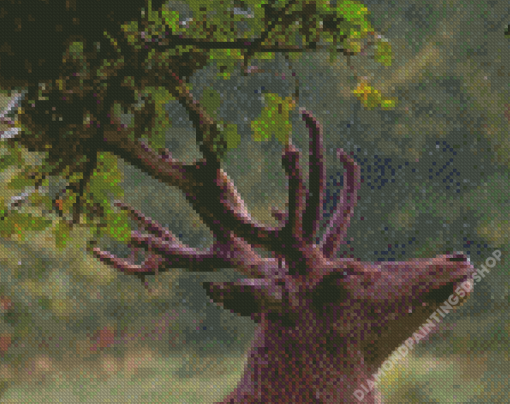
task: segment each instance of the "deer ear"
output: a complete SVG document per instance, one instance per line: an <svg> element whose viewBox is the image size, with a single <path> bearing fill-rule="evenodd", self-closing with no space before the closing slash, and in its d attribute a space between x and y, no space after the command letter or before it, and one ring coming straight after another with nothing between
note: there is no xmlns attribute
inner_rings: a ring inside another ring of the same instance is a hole
<svg viewBox="0 0 510 404"><path fill-rule="evenodd" d="M210 297L212 301L225 309L229 310L233 313L254 318L261 311L260 296L257 291L253 286L243 285L236 282L205 282L203 285L206 291L206 294Z"/></svg>
<svg viewBox="0 0 510 404"><path fill-rule="evenodd" d="M281 294L278 286L271 285L269 281L262 279L246 279L236 282L204 282L203 285L207 294L213 302L228 310L239 315L251 317L254 321L259 322L262 311L266 310L277 311L281 304Z"/></svg>

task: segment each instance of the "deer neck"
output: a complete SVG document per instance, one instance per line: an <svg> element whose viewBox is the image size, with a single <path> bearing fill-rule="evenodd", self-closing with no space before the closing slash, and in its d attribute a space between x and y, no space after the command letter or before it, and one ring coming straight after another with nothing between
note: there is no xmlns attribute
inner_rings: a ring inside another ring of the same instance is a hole
<svg viewBox="0 0 510 404"><path fill-rule="evenodd" d="M336 352L332 351L331 342L319 336L320 332L314 334L307 331L300 331L302 327L283 327L264 319L257 329L252 346L248 354L244 373L238 386L222 403L365 403L373 404L381 402L378 392L374 390L370 392L363 391L364 395L360 402L353 393L361 388L376 370L365 363L362 352L355 346L350 346L346 343L339 346L335 344Z"/></svg>

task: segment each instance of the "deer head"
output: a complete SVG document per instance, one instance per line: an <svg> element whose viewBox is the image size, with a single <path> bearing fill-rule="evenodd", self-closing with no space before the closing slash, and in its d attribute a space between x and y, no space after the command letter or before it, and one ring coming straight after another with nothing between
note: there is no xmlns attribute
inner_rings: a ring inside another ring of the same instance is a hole
<svg viewBox="0 0 510 404"><path fill-rule="evenodd" d="M225 309L253 319L258 326L241 381L233 393L225 399L224 403L325 403L358 402L353 393L374 374L388 356L420 327L435 310L469 278L474 269L467 257L459 253L401 262L363 262L350 258L336 258L335 254L345 238L356 203L360 179L359 168L344 151L338 148L337 155L347 171L339 202L320 243L315 244L322 207L324 179L322 128L309 111L299 110L310 132L309 189L305 186L299 163L300 152L290 143L283 151L282 164L289 182L288 212L273 211L273 215L281 223L276 227L263 226L251 217L232 182L221 168L210 141L217 127L183 87L176 95L187 109L195 125L204 159L189 165L176 161L168 154L159 157L145 145L123 141L123 157L167 184L179 187L215 236L215 243L207 251L197 250L183 244L167 229L121 202L115 204L128 211L149 233L132 232L132 245L148 249L149 255L142 265L136 265L93 247L93 253L100 259L126 273L143 276L172 268L186 268L193 271L209 271L230 267L249 277L239 282L204 283L208 297ZM273 253L273 258L262 258L252 247L264 248ZM378 395L373 391L364 396L364 402L378 402ZM113 138L122 132L117 130L105 142L121 144ZM465 300L469 293L463 293L461 300Z"/></svg>

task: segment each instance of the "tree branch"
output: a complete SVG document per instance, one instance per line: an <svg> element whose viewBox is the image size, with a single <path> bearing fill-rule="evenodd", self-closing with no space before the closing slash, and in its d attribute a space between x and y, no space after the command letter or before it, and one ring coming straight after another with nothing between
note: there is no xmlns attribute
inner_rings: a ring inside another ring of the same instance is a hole
<svg viewBox="0 0 510 404"><path fill-rule="evenodd" d="M282 19L280 18L283 14L286 23L290 17L289 15L285 15L285 13L290 7L296 3L296 0L290 0L278 13L272 8L268 5L266 5L269 12L269 21L265 29L262 33L260 37L250 44L244 56L243 65L244 69L246 72L247 64L256 51L261 48L261 44L268 38L269 34L275 27L277 22L283 23Z"/></svg>
<svg viewBox="0 0 510 404"><path fill-rule="evenodd" d="M207 112L201 107L199 102L195 100L182 80L172 70L157 73L153 76L155 86L164 86L179 102L186 110L196 132L196 138L197 144L211 170L220 168L220 161L216 150L215 141L218 143L221 137L217 122L207 114ZM169 72L171 77L169 80L164 78Z"/></svg>

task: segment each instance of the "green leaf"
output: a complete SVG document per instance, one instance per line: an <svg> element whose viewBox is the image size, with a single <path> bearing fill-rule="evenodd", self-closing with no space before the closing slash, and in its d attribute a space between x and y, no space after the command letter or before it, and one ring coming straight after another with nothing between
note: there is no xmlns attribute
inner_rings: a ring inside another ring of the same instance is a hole
<svg viewBox="0 0 510 404"><path fill-rule="evenodd" d="M59 220L53 231L55 236L55 244L57 249L62 250L69 246L71 241L70 234L71 228L69 224L63 220Z"/></svg>
<svg viewBox="0 0 510 404"><path fill-rule="evenodd" d="M392 109L396 107L396 101L392 99L383 99L385 100L381 100L381 107L384 109Z"/></svg>
<svg viewBox="0 0 510 404"><path fill-rule="evenodd" d="M12 189L21 190L28 186L35 186L36 182L40 181L44 173L44 167L39 165L26 165L23 169L15 174L8 182L7 188Z"/></svg>
<svg viewBox="0 0 510 404"><path fill-rule="evenodd" d="M108 212L106 215L106 222L108 223L107 227L108 231L108 235L122 242L126 242L130 239L131 235L131 227L128 219L129 219L127 212L123 210L119 212Z"/></svg>
<svg viewBox="0 0 510 404"><path fill-rule="evenodd" d="M204 90L200 103L204 108L208 114L215 118L217 109L221 106L221 96L219 92L215 90L211 87L209 87Z"/></svg>
<svg viewBox="0 0 510 404"><path fill-rule="evenodd" d="M0 221L0 235L5 238L7 238L11 236L15 231L15 220L14 216L19 212L13 211L6 217L3 217Z"/></svg>
<svg viewBox="0 0 510 404"><path fill-rule="evenodd" d="M156 115L156 120L151 132L150 135L151 146L158 149L164 147L165 143L165 135L167 130L172 127L172 123L165 108L167 104L175 99L166 88L158 88L150 87L148 92L152 101L154 102L154 107Z"/></svg>
<svg viewBox="0 0 510 404"><path fill-rule="evenodd" d="M213 146L216 153L219 158L222 159L224 158L229 149L234 149L239 145L240 141L240 136L237 130L237 125L235 124L225 123L221 121L217 124L217 128L219 129L217 137L213 139Z"/></svg>
<svg viewBox="0 0 510 404"><path fill-rule="evenodd" d="M226 124L223 130L224 136L227 143L227 148L230 149L236 149L240 142L240 135L237 130L237 124Z"/></svg>
<svg viewBox="0 0 510 404"><path fill-rule="evenodd" d="M122 175L118 169L117 164L117 158L113 155L109 153L100 153L98 156L98 164L88 183L88 193L92 195L90 199L104 204L108 199L108 193L112 193L115 197L119 197L123 196L123 188L119 185L122 180Z"/></svg>
<svg viewBox="0 0 510 404"><path fill-rule="evenodd" d="M269 3L269 0L245 0L244 2L252 11L253 9L254 17L252 20L251 26L253 27L253 30L250 30L247 34L251 37L255 36L261 32L264 26L265 12L265 8L261 6Z"/></svg>
<svg viewBox="0 0 510 404"><path fill-rule="evenodd" d="M383 98L380 92L373 87L361 81L353 92L357 97L364 105L368 109L372 109L378 106L381 106L385 109L391 109L395 107L396 103L396 99L387 99Z"/></svg>
<svg viewBox="0 0 510 404"><path fill-rule="evenodd" d="M209 58L216 61L216 65L219 71L218 75L216 76L221 77L224 79L228 79L235 70L236 67L243 58L242 52L238 49L212 49L209 53Z"/></svg>
<svg viewBox="0 0 510 404"><path fill-rule="evenodd" d="M7 154L9 155L4 155L0 157L0 172L4 171L6 169L11 166L16 164L17 162L17 158L11 154Z"/></svg>
<svg viewBox="0 0 510 404"><path fill-rule="evenodd" d="M275 52L255 52L253 59L266 60L274 60L275 58Z"/></svg>
<svg viewBox="0 0 510 404"><path fill-rule="evenodd" d="M17 177L19 178L12 178L8 183L8 188L11 189L22 190L29 186L34 186L34 181L33 179L21 178Z"/></svg>
<svg viewBox="0 0 510 404"><path fill-rule="evenodd" d="M139 41L138 34L140 30L138 26L138 22L136 21L129 21L131 22L127 22L121 26L122 31L126 33L128 42L131 45L135 46ZM139 44L135 47L139 48Z"/></svg>
<svg viewBox="0 0 510 404"><path fill-rule="evenodd" d="M349 0L345 0L338 4L337 8L346 20L355 24L360 28L352 32L353 35L359 35L359 37L364 34L370 31L370 24L368 20L368 16L370 13L364 4L354 1Z"/></svg>
<svg viewBox="0 0 510 404"><path fill-rule="evenodd" d="M48 195L41 194L40 192L34 192L30 194L28 198L28 202L33 206L40 206L47 211L51 211L53 207L53 205L52 196Z"/></svg>
<svg viewBox="0 0 510 404"><path fill-rule="evenodd" d="M148 0L148 18L149 22L153 22L151 23L157 22L159 16L158 15L157 11L152 8L152 1L150 0Z"/></svg>
<svg viewBox="0 0 510 404"><path fill-rule="evenodd" d="M338 53L335 46L329 50L329 63L332 63L337 59Z"/></svg>
<svg viewBox="0 0 510 404"><path fill-rule="evenodd" d="M69 48L69 52L75 57L81 57L83 54L84 49L83 42L74 42L70 44Z"/></svg>
<svg viewBox="0 0 510 404"><path fill-rule="evenodd" d="M162 11L162 15L165 22L165 25L173 32L171 33L175 33L179 31L179 13L176 11L172 11L163 9Z"/></svg>
<svg viewBox="0 0 510 404"><path fill-rule="evenodd" d="M274 133L278 141L285 145L288 143L289 136L292 132L292 124L290 123L289 116L290 112L295 108L295 103L291 96L283 99L276 94L268 93L263 96L266 104L266 105L263 109L259 118L251 122L252 136L255 141L268 141L271 137L272 133Z"/></svg>
<svg viewBox="0 0 510 404"><path fill-rule="evenodd" d="M376 41L375 60L385 66L391 66L392 58L392 52L391 45L387 39L382 38L382 39Z"/></svg>
<svg viewBox="0 0 510 404"><path fill-rule="evenodd" d="M20 231L39 231L44 229L52 224L52 221L41 217L34 216L30 213L18 213L16 219L16 223L18 224Z"/></svg>

